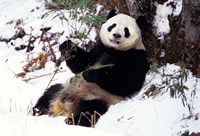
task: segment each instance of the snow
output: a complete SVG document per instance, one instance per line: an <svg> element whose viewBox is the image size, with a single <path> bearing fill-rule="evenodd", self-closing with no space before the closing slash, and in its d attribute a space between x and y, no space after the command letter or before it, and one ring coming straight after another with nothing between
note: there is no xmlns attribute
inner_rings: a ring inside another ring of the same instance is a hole
<svg viewBox="0 0 200 136"><path fill-rule="evenodd" d="M31 109L42 94L50 81L56 68L53 62L49 60L43 69L33 71L28 73L24 78L20 77L16 77L18 73L22 72L22 68L27 62L27 56L34 57L41 53L43 44L39 40L34 43L35 49L31 52L27 54L24 50L16 51L14 46L19 46L28 42L30 32L35 36L40 36L41 34L40 28L51 27L50 33L63 32L65 33L56 39L59 43L63 42L72 30L71 25L76 24L77 26L82 25L72 20L67 22L54 17L60 14L62 12L49 12L44 6L44 2L41 0L1 0L0 5L1 14L0 15L0 38L9 38L13 36L17 30L16 24L17 20L22 20L22 23L17 26L18 27L22 27L26 31L27 35L20 39L18 38L7 43L3 42L0 42L0 81L1 85L0 98L0 134L7 136L25 136L46 135L50 136L61 135L70 135L77 136L81 135L106 136L147 136L151 135L156 136L178 136L186 131L193 132L200 132L200 103L199 99L200 95L200 79L195 77L188 71L187 81L184 81L184 85L189 89L184 91L187 98L187 104L193 107L191 115L187 107L184 107L182 102L181 97L175 98L171 98L168 90L168 86L162 82L168 78L162 74L178 76L179 75L180 67L173 64L169 64L154 71L148 73L145 84L140 93L132 98L126 100L110 107L107 113L101 117L94 129L77 126L71 126L64 123L64 117L60 117L54 118L46 116L35 117L31 115ZM63 83L73 75L70 70L66 67L65 63L61 63L62 72L57 73L50 84L59 83ZM147 95L147 92L153 83L157 88L158 92L153 95ZM161 14L166 17L170 12L171 15L171 9L168 10ZM181 9L176 8L176 13L174 10L173 15L178 15ZM55 51L58 58L58 44L54 48ZM65 10L61 11L68 17L69 12ZM92 30L91 40L96 33ZM27 81L24 81L24 79L35 78ZM171 84L177 80L172 80Z"/></svg>
<svg viewBox="0 0 200 136"><path fill-rule="evenodd" d="M167 35L170 31L170 27L168 17L171 16L177 16L181 13L182 7L182 0L169 0L167 1L163 4L159 4L157 3L155 4L157 8L156 10L156 14L154 18L153 25L155 28L155 33L154 31L155 35L159 38L157 39L163 40L165 35Z"/></svg>
<svg viewBox="0 0 200 136"><path fill-rule="evenodd" d="M101 129L105 131L112 131L117 132L121 134L130 136L135 135L139 136L152 135L163 136L176 135L180 132L184 133L187 129L190 132L199 132L200 128L200 120L194 120L194 118L190 119L185 119L189 116L189 112L187 108L183 106L181 99L171 98L169 92L165 92L164 94L160 93L154 98L144 98L144 92L141 92L140 94L124 102L122 102L110 108L107 114L104 115L98 123L96 127ZM196 94L193 105L194 109L194 114L199 114L197 115L199 118L200 104L198 101L200 84L199 79L197 84L196 82L196 78L191 75L191 72L188 77L188 81L184 84L190 88L187 93L188 93L188 100L191 100L190 95L193 89L196 88ZM177 65L168 64L165 69L166 74L174 74L180 69ZM158 85L162 85L162 74L156 74L151 82ZM147 80L152 77L152 75L148 75ZM145 91L146 86L144 86L142 91ZM163 68L160 68L159 71L161 72ZM163 92L167 88L163 86L164 87ZM106 125L111 127L103 127Z"/></svg>

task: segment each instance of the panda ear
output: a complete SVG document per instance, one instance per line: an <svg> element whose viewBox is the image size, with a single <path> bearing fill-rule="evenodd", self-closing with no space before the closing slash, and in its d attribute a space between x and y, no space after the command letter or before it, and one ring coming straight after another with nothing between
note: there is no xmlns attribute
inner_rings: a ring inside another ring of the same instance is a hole
<svg viewBox="0 0 200 136"><path fill-rule="evenodd" d="M147 31L149 25L147 20L146 16L139 16L136 20L136 22L141 30L143 31Z"/></svg>
<svg viewBox="0 0 200 136"><path fill-rule="evenodd" d="M118 14L118 10L115 8L111 9L113 10L109 10L111 11L107 14L106 19L107 20Z"/></svg>

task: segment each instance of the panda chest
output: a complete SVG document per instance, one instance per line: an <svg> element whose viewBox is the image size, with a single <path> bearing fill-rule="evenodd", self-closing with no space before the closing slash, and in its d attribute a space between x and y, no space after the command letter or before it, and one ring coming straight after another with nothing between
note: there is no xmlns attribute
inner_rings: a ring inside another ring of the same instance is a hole
<svg viewBox="0 0 200 136"><path fill-rule="evenodd" d="M111 65L115 64L114 63L113 57L112 57L106 52L104 53L99 57L98 58L92 67L95 69L97 69Z"/></svg>
<svg viewBox="0 0 200 136"><path fill-rule="evenodd" d="M103 53L99 58L98 58L96 62L93 66L93 68L97 68L96 69L104 67L116 66L120 59L119 56L115 55L117 54L112 54L108 52Z"/></svg>

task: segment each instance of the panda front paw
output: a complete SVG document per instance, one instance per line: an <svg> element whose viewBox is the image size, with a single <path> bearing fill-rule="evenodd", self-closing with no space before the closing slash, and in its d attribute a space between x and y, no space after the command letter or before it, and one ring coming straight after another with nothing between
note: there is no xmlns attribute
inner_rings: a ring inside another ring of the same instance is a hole
<svg viewBox="0 0 200 136"><path fill-rule="evenodd" d="M96 70L91 69L93 70L88 70L84 72L83 73L82 75L84 79L88 82L94 82L94 78L95 74L94 71Z"/></svg>
<svg viewBox="0 0 200 136"><path fill-rule="evenodd" d="M56 66L60 66L60 65L63 61L68 60L71 56L72 51L76 49L73 47L75 47L73 42L71 40L67 40L65 41L59 46L59 50L61 54L60 58L57 60L56 65Z"/></svg>
<svg viewBox="0 0 200 136"><path fill-rule="evenodd" d="M71 49L72 45L73 44L71 40L67 40L65 41L59 46L59 50L61 53L67 51L69 51Z"/></svg>

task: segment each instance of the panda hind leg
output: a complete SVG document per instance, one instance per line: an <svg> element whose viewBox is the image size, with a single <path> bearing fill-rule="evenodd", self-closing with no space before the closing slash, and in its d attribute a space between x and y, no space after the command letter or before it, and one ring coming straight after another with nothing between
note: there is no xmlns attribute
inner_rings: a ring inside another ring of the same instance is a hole
<svg viewBox="0 0 200 136"><path fill-rule="evenodd" d="M65 93L67 94L63 95L51 102L50 115L54 117L57 116L63 115L66 116L66 121L65 119L66 124L75 125L77 125L89 127L93 126L97 121L99 119L100 115L104 114L108 109L108 105L107 102L98 99L88 100L81 99L75 95L70 96L72 95Z"/></svg>
<svg viewBox="0 0 200 136"><path fill-rule="evenodd" d="M73 118L66 119L66 123L69 124L73 124L83 126L89 127L93 127L96 123L101 115L103 115L108 110L108 106L106 102L101 100L95 99L93 100L82 100L79 102L79 106L77 108L75 112L76 112L76 116L72 117Z"/></svg>
<svg viewBox="0 0 200 136"><path fill-rule="evenodd" d="M33 110L33 116L38 116L46 114L50 113L49 112L50 103L53 98L56 97L57 93L62 89L64 88L62 84L57 84L50 86L43 94L38 100L36 104L35 105L32 110Z"/></svg>

